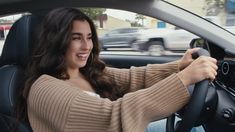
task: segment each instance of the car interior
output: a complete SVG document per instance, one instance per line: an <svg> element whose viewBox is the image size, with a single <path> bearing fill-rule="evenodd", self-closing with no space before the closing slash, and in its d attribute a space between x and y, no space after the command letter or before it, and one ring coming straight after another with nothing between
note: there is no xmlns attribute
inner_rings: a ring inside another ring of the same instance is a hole
<svg viewBox="0 0 235 132"><path fill-rule="evenodd" d="M26 68L28 60L30 59L30 56L35 45L33 45L36 39L37 34L37 30L41 21L44 16L38 15L25 15L14 23L6 39L3 49L0 62L0 80L4 83L0 83L0 87L2 91L0 93L0 130L5 132L9 132L13 129L17 129L17 131L22 132L28 132L32 131L28 122L18 122L15 116L14 111L15 106L17 99L16 93L18 92L22 85L22 78L24 75L24 69ZM103 60L108 64L106 65L122 68L128 68L131 66L143 66L150 63L163 63L175 60L178 57L170 59L151 57L144 57L140 59L136 56L131 56L127 58L123 56L124 57L108 55L110 56L101 55L102 60ZM19 123L19 127L15 128L15 123ZM124 63L120 63L121 60Z"/></svg>
<svg viewBox="0 0 235 132"><path fill-rule="evenodd" d="M6 39L3 49L0 62L0 80L4 83L0 83L1 92L0 93L0 130L4 132L8 132L15 128L20 132L28 132L32 131L28 122L19 122L19 126L18 129L14 125L18 122L15 117L14 110L17 99L16 94L22 85L22 78L24 75L24 70L26 66L32 52L33 47L35 47L34 43L36 39L37 34L37 30L42 19L42 15L25 15L14 23ZM159 59L152 57L152 59L148 59L144 58L139 59L135 56L130 57L128 58L124 57L106 56L104 55L100 57L109 65L121 68L127 68L131 66L141 66L145 65L149 63L163 63L174 60L174 58L171 60L165 59L163 58ZM125 62L120 64L120 61Z"/></svg>
<svg viewBox="0 0 235 132"><path fill-rule="evenodd" d="M37 30L42 19L45 12L33 13L24 16L15 22L10 30L5 42L0 59L0 81L1 79L0 88L1 89L0 96L0 131L7 132L11 131L15 124L19 123L19 126L16 131L23 132L31 132L32 130L28 122L22 122L18 122L15 115L14 110L17 99L16 94L22 85L22 79L24 76L24 70L26 67L32 51L35 46L34 44L37 38ZM209 83L208 91L205 92L205 102L203 105L203 111L195 125L206 124L205 129L210 132L217 132L222 131L231 132L235 130L235 106L235 91L233 88L235 85L234 81L235 77L235 65L234 60L235 54L228 50L224 50L222 47L214 45L216 40L212 42L206 39L201 38L193 41L192 40L191 47L198 47L196 44L203 40L203 48L209 50L211 56L219 60L218 63L219 69L217 79L213 83ZM129 55L128 57L123 55L105 55L101 54L100 57L110 66L121 68L128 68L132 66L143 66L152 63L165 63L179 59L181 56L160 57L158 56L135 56ZM21 3L15 4L13 7L21 6L23 8L15 10L20 11L27 10L32 3L25 0ZM8 14L12 12L5 9L11 2L5 0L4 8L1 8L4 5L0 5L0 12ZM33 7L35 12L42 6L45 1L39 2L37 0ZM171 121L174 120L174 115L168 118L169 123L168 124L169 131L175 128ZM52 5L50 8L60 6L64 3L57 2L54 6L52 2L47 2ZM187 107L187 106L175 114L180 117ZM106 3L106 6L113 7L111 2ZM72 6L77 3L73 1L67 6ZM81 6L86 5L82 1ZM92 4L96 5L96 1ZM102 3L98 3L101 7ZM37 4L41 6L36 7ZM131 4L127 2L127 5ZM225 47L229 47L226 44Z"/></svg>
<svg viewBox="0 0 235 132"><path fill-rule="evenodd" d="M27 64L34 39L33 39L36 33L36 28L40 22L41 18L32 15L28 15L23 17L14 23L5 42L1 58L0 73L0 77L1 81L0 86L1 90L0 94L0 125L0 130L4 132L8 132L12 130L15 126L14 125L17 121L14 112L15 105L17 100L16 94L22 85L21 81L24 76L23 72ZM28 123L24 122L20 122L17 131L24 132L28 132L32 131Z"/></svg>

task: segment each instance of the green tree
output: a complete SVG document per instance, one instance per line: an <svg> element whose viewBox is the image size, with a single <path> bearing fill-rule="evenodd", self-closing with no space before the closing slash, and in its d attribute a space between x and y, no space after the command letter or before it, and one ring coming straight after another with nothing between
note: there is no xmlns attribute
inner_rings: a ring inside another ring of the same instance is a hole
<svg viewBox="0 0 235 132"><path fill-rule="evenodd" d="M143 25L138 23L139 22L134 21L136 22L131 22L131 26L134 27L143 27Z"/></svg>
<svg viewBox="0 0 235 132"><path fill-rule="evenodd" d="M129 22L131 25L131 27L143 27L141 24L136 21L131 21L127 19L125 21Z"/></svg>
<svg viewBox="0 0 235 132"><path fill-rule="evenodd" d="M104 8L80 8L80 10L90 17L92 20L96 20L97 18L97 16L101 15L107 10Z"/></svg>
<svg viewBox="0 0 235 132"><path fill-rule="evenodd" d="M144 19L146 19L144 15L138 14L136 14L135 18L137 21L141 21L142 26L144 26Z"/></svg>
<svg viewBox="0 0 235 132"><path fill-rule="evenodd" d="M227 0L205 0L205 4L204 8L206 12L206 15L216 16L217 15L222 11L220 10L223 10L225 6L225 1Z"/></svg>

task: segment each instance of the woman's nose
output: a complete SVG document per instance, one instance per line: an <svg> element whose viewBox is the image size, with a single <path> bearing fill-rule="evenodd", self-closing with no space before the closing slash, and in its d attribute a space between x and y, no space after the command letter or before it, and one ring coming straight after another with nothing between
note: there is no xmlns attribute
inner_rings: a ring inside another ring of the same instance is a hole
<svg viewBox="0 0 235 132"><path fill-rule="evenodd" d="M81 47L82 49L86 50L90 48L90 45L88 41L86 40L84 40Z"/></svg>

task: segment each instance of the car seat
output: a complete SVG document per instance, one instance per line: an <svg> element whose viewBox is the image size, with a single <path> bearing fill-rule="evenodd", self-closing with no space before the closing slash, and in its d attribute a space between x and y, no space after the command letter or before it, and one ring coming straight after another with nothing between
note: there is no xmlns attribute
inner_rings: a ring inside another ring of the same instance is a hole
<svg viewBox="0 0 235 132"><path fill-rule="evenodd" d="M15 22L12 26L7 36L0 59L0 132L11 132L13 127L16 122L16 118L14 112L15 105L16 101L16 96L20 87L22 87L22 83L24 76L24 69L26 68L27 62L29 59L31 49L32 51L33 44L35 40L34 37L36 36L38 24L40 23L41 18L33 15L25 15ZM19 132L30 132L32 131L28 122L19 122L19 126L16 131Z"/></svg>

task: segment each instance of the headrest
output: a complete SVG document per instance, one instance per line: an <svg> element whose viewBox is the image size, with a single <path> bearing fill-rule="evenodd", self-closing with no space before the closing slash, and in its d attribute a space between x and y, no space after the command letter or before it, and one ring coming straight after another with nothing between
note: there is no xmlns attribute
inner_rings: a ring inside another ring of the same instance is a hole
<svg viewBox="0 0 235 132"><path fill-rule="evenodd" d="M1 62L0 66L5 65L12 64L16 64L24 67L26 65L34 43L35 43L35 37L37 33L39 23L40 23L42 18L37 16L31 15L26 15L22 17L13 24L7 36L2 52L1 58Z"/></svg>

